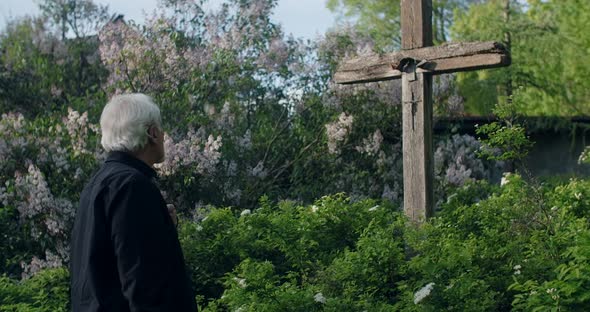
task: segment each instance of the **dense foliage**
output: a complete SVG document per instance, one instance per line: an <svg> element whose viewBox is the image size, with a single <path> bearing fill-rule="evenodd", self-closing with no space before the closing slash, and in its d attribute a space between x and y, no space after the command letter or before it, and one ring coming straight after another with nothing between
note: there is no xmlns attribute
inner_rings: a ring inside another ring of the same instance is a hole
<svg viewBox="0 0 590 312"><path fill-rule="evenodd" d="M64 268L58 268L54 269L48 269L41 272L29 279L21 282L10 279L4 276L0 277L0 311L5 312L13 311L26 312L30 311L41 312L63 312L70 311L69 304L69 276L68 271Z"/></svg>
<svg viewBox="0 0 590 312"><path fill-rule="evenodd" d="M0 311L67 311L69 235L81 188L106 156L100 146L99 114L110 96L123 92L142 92L151 95L162 108L165 131L166 161L157 167L164 198L178 208L182 220L179 233L200 306L207 311L294 311L493 310L546 308L577 309L585 306L587 238L588 181L580 180L542 184L526 182L517 175L506 176L502 188L486 182L503 170L503 161L523 156L529 143L524 129L508 120L481 128L482 142L469 135L450 133L436 138L434 151L438 216L419 228L407 222L400 212L402 193L400 91L397 81L338 87L329 79L342 58L384 48L377 38L352 27L338 27L312 43L288 36L270 18L276 0L228 0L218 11L204 12L200 1L164 0L142 25L127 21L86 0L66 1L46 0L41 3L42 16L12 20L0 36L0 275ZM436 116L453 113L464 105L459 92L465 81L452 75L436 78L434 92ZM469 1L436 1L444 40L452 21L464 21L485 4L468 6ZM512 104L536 103L525 89ZM572 82L570 93L583 90Z"/></svg>
<svg viewBox="0 0 590 312"><path fill-rule="evenodd" d="M225 209L213 210L206 220L183 227L187 239L183 241L189 262L194 263L193 272L205 304L212 297L216 298L206 309L214 311L228 307L232 310L255 311L358 311L440 311L491 311L548 309L574 310L588 307L587 297L582 295L590 285L583 272L587 269L587 236L590 232L587 218L589 203L585 197L589 189L588 181L573 180L559 185L526 183L517 175L505 176L502 187L479 183L466 185L450 196L437 217L419 228L407 223L394 206L368 201L352 203L342 196L326 197L308 207L285 202L273 207L263 201L258 209L239 212ZM220 298L222 284L225 290Z"/></svg>
<svg viewBox="0 0 590 312"><path fill-rule="evenodd" d="M449 196L436 217L420 227L408 223L395 205L371 200L352 202L342 194L322 198L311 205L301 205L288 201L273 204L264 197L254 209L209 208L207 217L197 221L183 220L179 233L200 306L205 311L393 311L484 311L583 310L590 306L588 271L590 182L576 179L559 183L526 182L520 176L513 174L504 177L502 187L481 182L467 184ZM21 284L6 278L0 279L0 299L9 304L20 304L24 307L39 307L39 302L61 308L67 305L67 279L63 271L46 270Z"/></svg>

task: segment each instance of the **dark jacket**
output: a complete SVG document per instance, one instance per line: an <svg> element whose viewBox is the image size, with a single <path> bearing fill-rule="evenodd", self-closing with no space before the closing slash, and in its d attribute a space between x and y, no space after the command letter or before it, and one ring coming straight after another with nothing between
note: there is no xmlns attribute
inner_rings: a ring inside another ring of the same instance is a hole
<svg viewBox="0 0 590 312"><path fill-rule="evenodd" d="M156 172L145 163L129 154L121 152L115 152L110 154L105 163L93 177L83 190L72 233L70 266L71 278L71 302L73 311L179 311L196 311L196 304L184 263L182 252L175 227L168 213L165 201L155 183Z"/></svg>

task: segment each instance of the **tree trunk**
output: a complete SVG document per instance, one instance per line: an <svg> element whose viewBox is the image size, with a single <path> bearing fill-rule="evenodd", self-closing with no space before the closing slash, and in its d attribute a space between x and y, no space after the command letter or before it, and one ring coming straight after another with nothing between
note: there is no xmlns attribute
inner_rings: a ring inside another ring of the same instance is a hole
<svg viewBox="0 0 590 312"><path fill-rule="evenodd" d="M504 43L507 51L511 52L511 35L510 30L508 26L510 22L510 0L505 0L503 11L505 28L504 37ZM509 69L507 72L507 79L505 85L505 90L508 102L510 103L512 100L513 91L512 80L512 74Z"/></svg>
<svg viewBox="0 0 590 312"><path fill-rule="evenodd" d="M66 5L64 4L61 9L61 21L62 41L65 42L66 34L67 30L67 14L68 14Z"/></svg>

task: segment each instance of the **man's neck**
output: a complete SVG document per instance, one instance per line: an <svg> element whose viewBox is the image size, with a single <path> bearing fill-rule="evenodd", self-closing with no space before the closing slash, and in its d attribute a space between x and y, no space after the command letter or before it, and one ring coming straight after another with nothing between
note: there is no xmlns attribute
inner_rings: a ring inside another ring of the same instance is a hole
<svg viewBox="0 0 590 312"><path fill-rule="evenodd" d="M143 150L135 153L132 153L133 156L142 161L152 168L154 167L154 163L157 162L152 158L154 157L150 157L149 153L147 153Z"/></svg>

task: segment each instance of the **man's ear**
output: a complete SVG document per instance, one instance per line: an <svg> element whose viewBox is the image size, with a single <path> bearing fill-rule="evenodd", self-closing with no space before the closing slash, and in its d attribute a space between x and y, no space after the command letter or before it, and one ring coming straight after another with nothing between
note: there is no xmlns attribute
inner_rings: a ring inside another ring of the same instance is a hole
<svg viewBox="0 0 590 312"><path fill-rule="evenodd" d="M154 126L150 126L147 131L148 137L151 141L155 141L158 137L158 134L155 127Z"/></svg>

